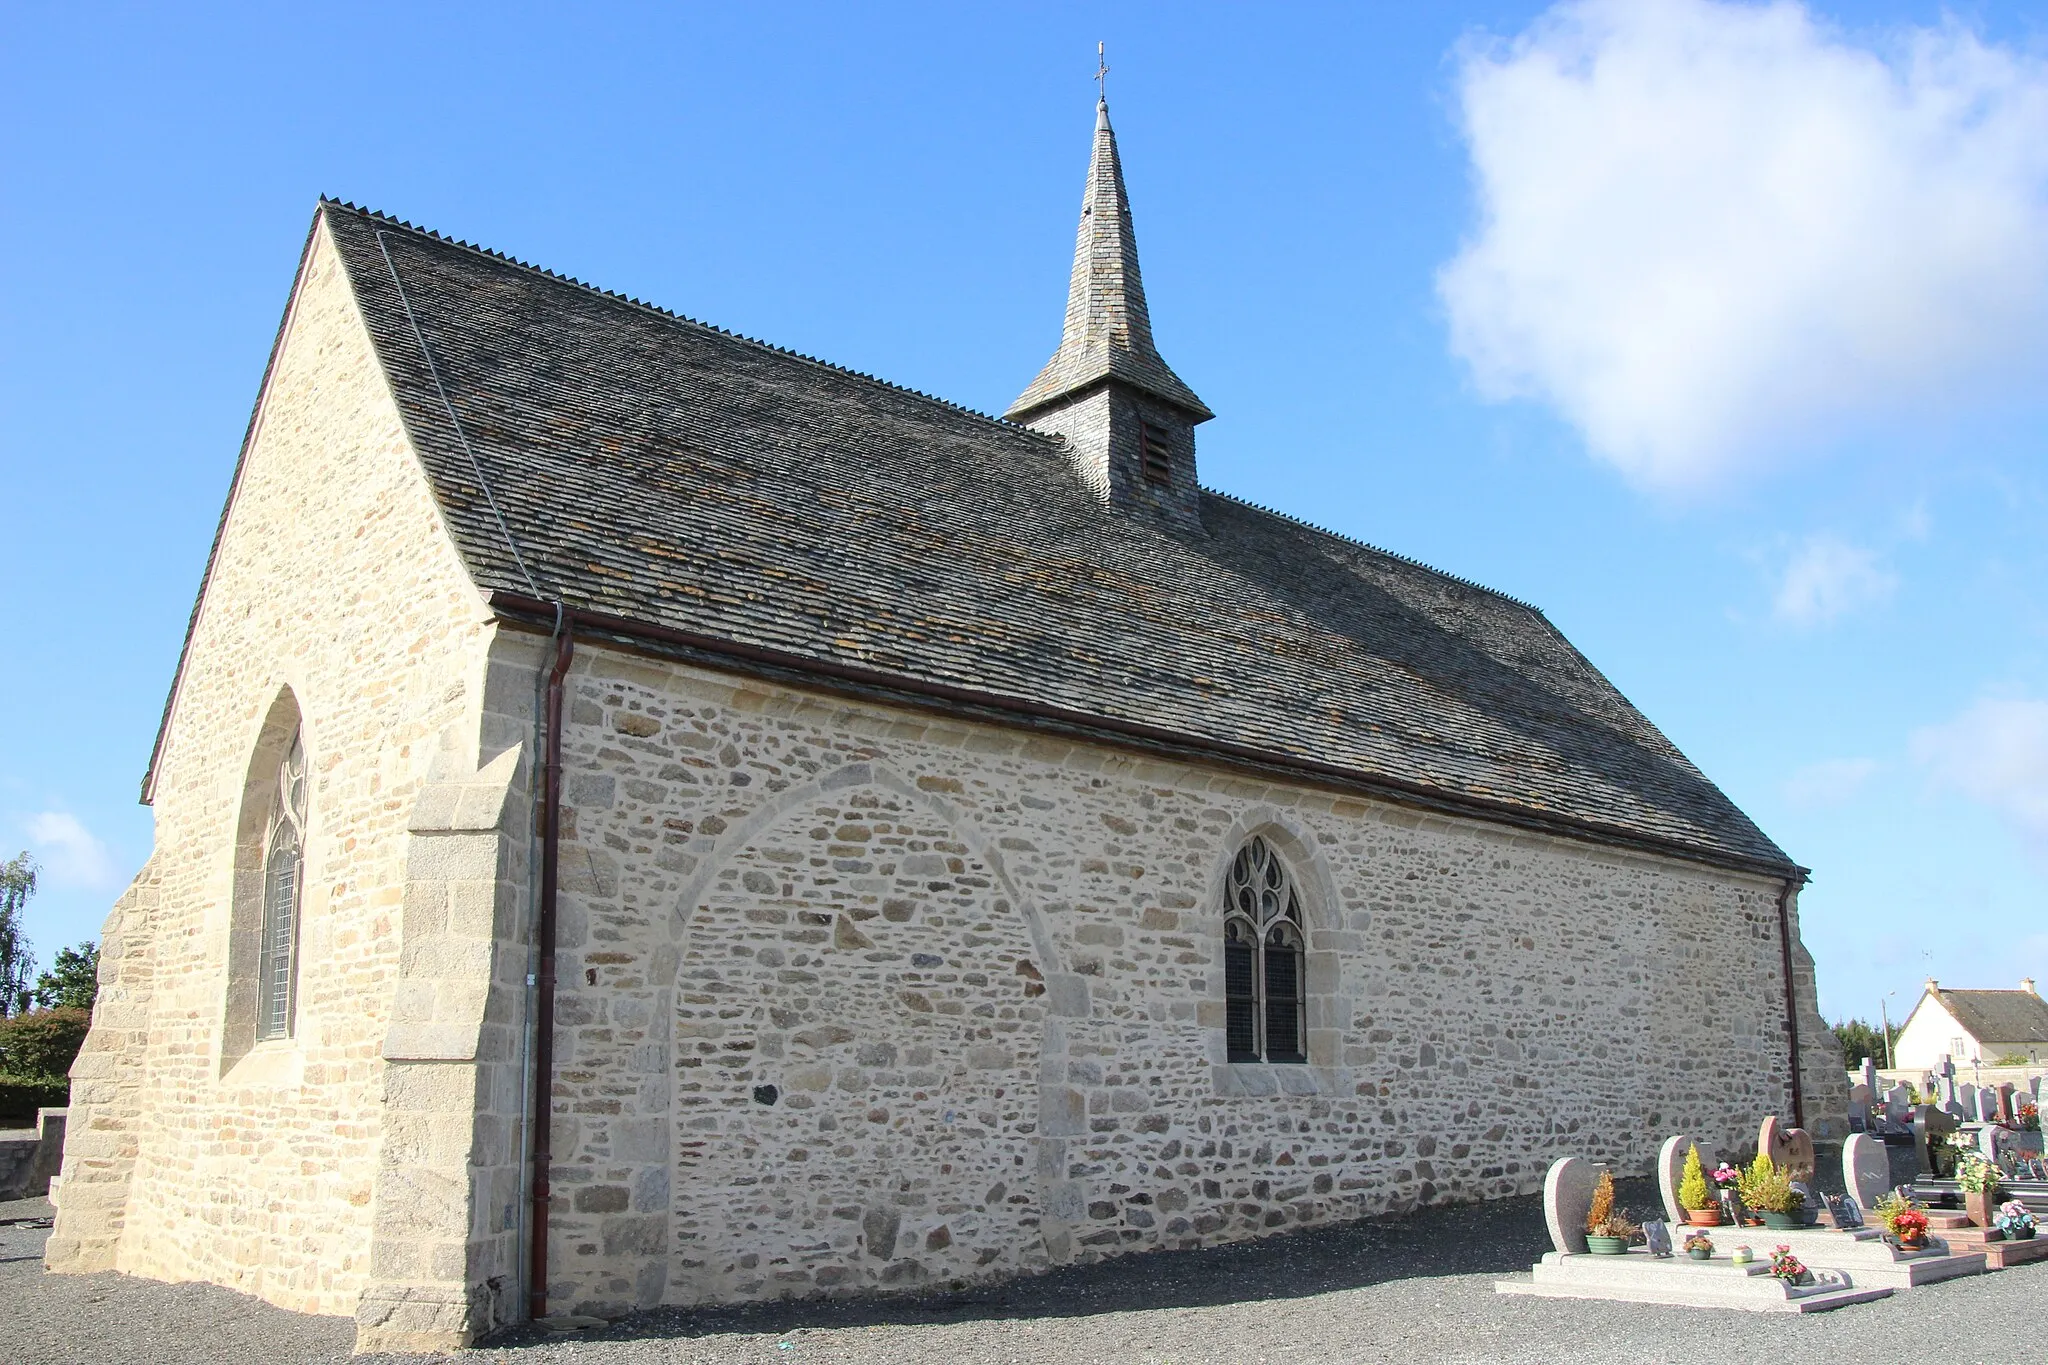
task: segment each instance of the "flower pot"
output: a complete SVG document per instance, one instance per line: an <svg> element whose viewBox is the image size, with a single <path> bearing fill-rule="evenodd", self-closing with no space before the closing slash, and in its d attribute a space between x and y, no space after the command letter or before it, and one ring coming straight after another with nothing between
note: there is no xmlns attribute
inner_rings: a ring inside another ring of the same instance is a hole
<svg viewBox="0 0 2048 1365"><path fill-rule="evenodd" d="M1991 1228L1994 1223L1992 1192L1988 1191L1964 1192L1962 1196L1964 1209L1972 1224L1980 1228Z"/></svg>
<svg viewBox="0 0 2048 1365"><path fill-rule="evenodd" d="M1587 1240L1589 1253L1597 1255L1622 1255L1626 1253L1628 1245L1628 1239L1621 1237L1597 1236L1588 1234Z"/></svg>
<svg viewBox="0 0 2048 1365"><path fill-rule="evenodd" d="M2028 1228L2021 1230L2009 1231L2006 1235L2010 1240L2019 1241L2031 1240L2035 1237L2037 1229L2033 1228Z"/></svg>
<svg viewBox="0 0 2048 1365"><path fill-rule="evenodd" d="M1699 1261L1706 1261L1711 1259L1714 1253L1710 1250L1704 1249L1693 1249L1688 1252L1689 1258Z"/></svg>
<svg viewBox="0 0 2048 1365"><path fill-rule="evenodd" d="M1928 1239L1926 1232L1898 1233L1898 1243L1901 1249L1910 1251L1925 1249Z"/></svg>
<svg viewBox="0 0 2048 1365"><path fill-rule="evenodd" d="M1764 1228L1784 1230L1802 1227L1801 1216L1796 1213L1784 1213L1766 1210L1761 1213Z"/></svg>
<svg viewBox="0 0 2048 1365"><path fill-rule="evenodd" d="M1687 1210L1687 1220L1690 1225L1704 1227L1720 1226L1723 1221L1721 1210L1717 1207Z"/></svg>

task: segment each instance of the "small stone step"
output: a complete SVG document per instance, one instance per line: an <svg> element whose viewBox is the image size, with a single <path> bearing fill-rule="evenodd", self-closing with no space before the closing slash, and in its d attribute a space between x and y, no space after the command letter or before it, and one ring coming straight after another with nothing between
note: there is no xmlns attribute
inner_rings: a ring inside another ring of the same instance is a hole
<svg viewBox="0 0 2048 1365"><path fill-rule="evenodd" d="M2021 1241L2001 1240L1986 1243L1982 1248L1989 1268L1999 1269L2048 1259L2048 1240L2038 1235L2031 1239Z"/></svg>

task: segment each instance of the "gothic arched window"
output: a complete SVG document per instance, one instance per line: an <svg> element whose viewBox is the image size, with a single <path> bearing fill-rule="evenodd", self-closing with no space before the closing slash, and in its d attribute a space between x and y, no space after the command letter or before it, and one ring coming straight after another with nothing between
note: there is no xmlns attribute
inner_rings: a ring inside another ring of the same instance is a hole
<svg viewBox="0 0 2048 1365"><path fill-rule="evenodd" d="M1228 1058L1233 1062L1305 1063L1304 972L1304 937L1299 895L1285 866L1266 839L1254 836L1235 856L1226 882L1224 942Z"/></svg>
<svg viewBox="0 0 2048 1365"><path fill-rule="evenodd" d="M259 1040L289 1037L293 1031L299 910L302 898L306 808L305 758L300 734L294 733L285 755L279 764L264 848L261 937L258 979L258 1014L256 1036Z"/></svg>

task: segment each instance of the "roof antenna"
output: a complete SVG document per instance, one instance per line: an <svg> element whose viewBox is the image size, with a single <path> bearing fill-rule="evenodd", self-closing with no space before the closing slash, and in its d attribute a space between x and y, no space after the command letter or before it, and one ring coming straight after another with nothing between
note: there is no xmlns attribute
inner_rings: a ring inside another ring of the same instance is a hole
<svg viewBox="0 0 2048 1365"><path fill-rule="evenodd" d="M1104 44L1098 41L1098 69L1095 75L1098 85L1098 101L1106 104L1106 76L1109 70L1105 60Z"/></svg>

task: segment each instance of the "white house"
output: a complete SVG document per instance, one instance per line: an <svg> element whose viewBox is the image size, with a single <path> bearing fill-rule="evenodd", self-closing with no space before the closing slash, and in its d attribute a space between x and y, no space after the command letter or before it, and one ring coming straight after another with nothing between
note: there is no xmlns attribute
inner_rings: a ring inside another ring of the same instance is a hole
<svg viewBox="0 0 2048 1365"><path fill-rule="evenodd" d="M2048 1059L2048 1003L2036 991L2034 979L2024 979L2017 990L1948 990L1930 977L1922 997L1904 1025L1894 1045L1894 1066L1904 1069L1938 1069L1944 1054L1959 1063L1992 1063L2007 1056L2020 1055L2035 1063Z"/></svg>

